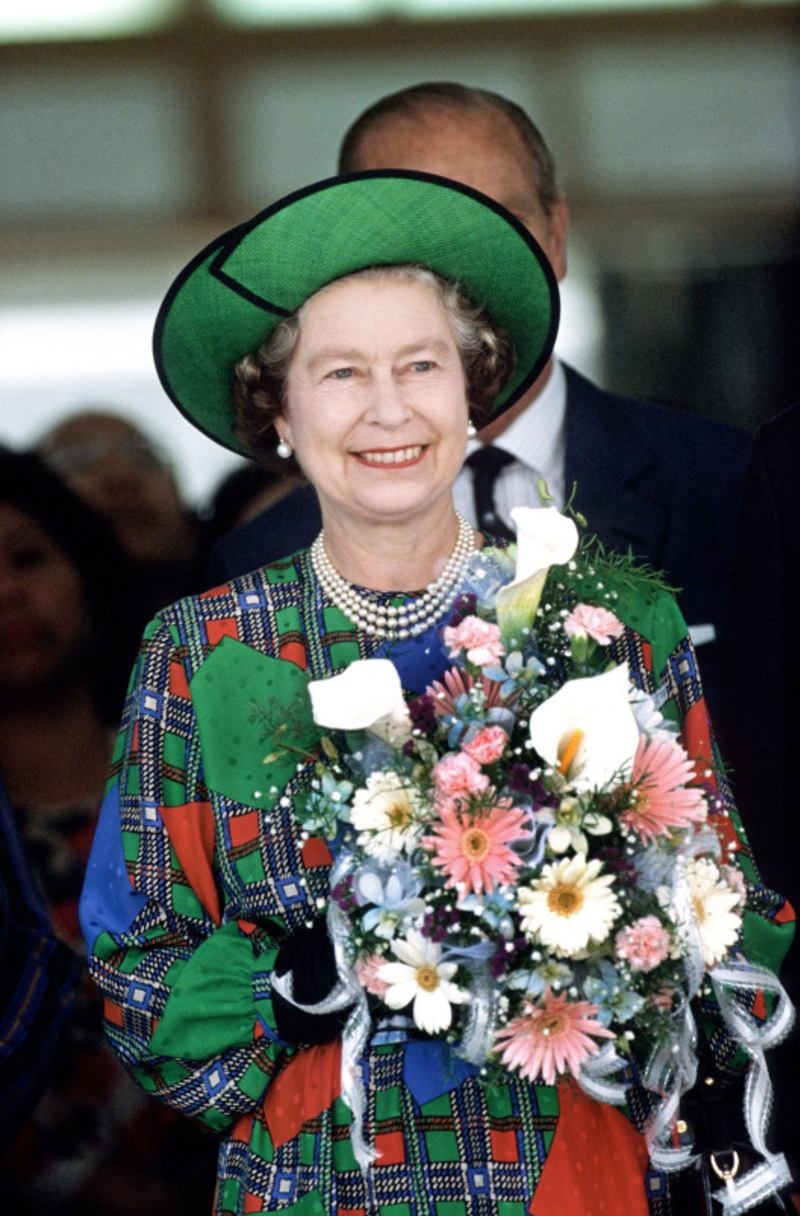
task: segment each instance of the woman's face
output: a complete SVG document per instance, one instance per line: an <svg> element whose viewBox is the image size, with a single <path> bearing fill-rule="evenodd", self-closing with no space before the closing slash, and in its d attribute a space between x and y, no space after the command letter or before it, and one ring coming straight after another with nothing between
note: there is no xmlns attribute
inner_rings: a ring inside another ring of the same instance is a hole
<svg viewBox="0 0 800 1216"><path fill-rule="evenodd" d="M75 669L83 652L88 629L88 621L82 585L77 571L65 553L31 515L11 504L0 502L0 696L33 693Z"/></svg>
<svg viewBox="0 0 800 1216"><path fill-rule="evenodd" d="M447 502L465 454L468 408L462 364L450 322L434 290L421 282L353 279L338 282L317 293L305 306L298 342L288 371L285 414L275 422L280 435L292 445L300 465L318 491L325 524L420 518Z"/></svg>

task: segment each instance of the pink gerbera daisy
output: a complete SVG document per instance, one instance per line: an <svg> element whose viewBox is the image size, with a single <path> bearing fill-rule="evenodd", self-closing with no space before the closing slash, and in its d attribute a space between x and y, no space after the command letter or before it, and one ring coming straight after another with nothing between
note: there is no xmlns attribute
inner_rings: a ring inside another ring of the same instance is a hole
<svg viewBox="0 0 800 1216"><path fill-rule="evenodd" d="M446 887L462 885L465 894L492 892L495 884L511 883L522 859L508 846L508 841L525 838L531 834L522 826L527 816L527 811L512 806L510 799L500 799L497 804L477 813L461 812L452 804L442 804L439 810L439 821L432 825L434 835L423 838L423 845L434 853L433 865L440 867L447 878Z"/></svg>
<svg viewBox="0 0 800 1216"><path fill-rule="evenodd" d="M598 1053L598 1045L590 1036L614 1038L614 1033L604 1027L596 1017L599 1007L587 1001L570 1002L566 997L553 995L548 986L545 991L543 1008L526 1001L524 1013L496 1032L495 1041L505 1040L500 1059L511 1069L517 1069L524 1078L534 1082L540 1075L546 1084L553 1085L557 1076L569 1071L576 1077L587 1056Z"/></svg>
<svg viewBox="0 0 800 1216"><path fill-rule="evenodd" d="M625 827L635 830L643 840L653 841L673 828L684 828L691 823L702 822L706 816L705 800L701 789L687 785L694 777L693 765L679 743L666 734L660 733L648 740L644 735L640 737L634 759L631 785L635 804L621 815L621 821Z"/></svg>
<svg viewBox="0 0 800 1216"><path fill-rule="evenodd" d="M455 702L458 697L469 693L475 685L476 681L468 672L458 668L452 668L443 674L441 681L435 681L426 689L427 693L433 697L435 713L439 715L454 715L456 711ZM496 681L491 680L484 676L480 682L484 698L484 704L487 709L499 706L502 702L500 694L501 685Z"/></svg>

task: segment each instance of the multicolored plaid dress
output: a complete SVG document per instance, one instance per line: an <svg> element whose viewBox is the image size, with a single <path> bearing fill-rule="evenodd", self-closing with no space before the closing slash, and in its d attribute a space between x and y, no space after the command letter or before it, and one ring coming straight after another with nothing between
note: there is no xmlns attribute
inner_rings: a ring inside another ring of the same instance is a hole
<svg viewBox="0 0 800 1216"><path fill-rule="evenodd" d="M537 1216L615 1212L646 1215L672 1210L664 1177L648 1172L643 1139L634 1128L648 1116L648 1103L632 1072L628 1115L586 1099L575 1086L548 1087L510 1076L506 1085L490 1086L437 1041L374 1042L362 1064L366 1138L379 1157L367 1174L356 1163L349 1136L350 1111L339 1095L340 1042L299 1049L276 1035L271 999L271 971L280 943L315 919L328 900L331 855L327 841L304 834L294 814L294 794L310 779L319 738L305 687L360 659L391 652L409 694L417 695L449 665L437 632L391 647L361 633L322 595L306 552L162 611L148 629L130 689L81 906L92 972L102 994L107 1032L122 1060L145 1090L221 1134L215 1214L281 1210L304 1216ZM672 596L631 597L622 615L628 627L611 652L648 692L663 684L669 698L664 711L682 721L688 753L707 757L729 810L729 791L719 772L691 644ZM760 939L785 936L780 900L753 886ZM748 880L758 881L735 817L721 811L718 824L734 845ZM292 751L265 767L277 728ZM721 1037L720 1057L734 1055Z"/></svg>

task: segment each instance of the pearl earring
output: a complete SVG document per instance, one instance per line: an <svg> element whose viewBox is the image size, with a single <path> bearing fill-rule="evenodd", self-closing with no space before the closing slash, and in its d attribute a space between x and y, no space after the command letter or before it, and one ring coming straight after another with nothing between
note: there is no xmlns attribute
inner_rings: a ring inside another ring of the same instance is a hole
<svg viewBox="0 0 800 1216"><path fill-rule="evenodd" d="M477 435L477 430L473 423L470 421L467 428L467 438L470 440L475 439Z"/></svg>
<svg viewBox="0 0 800 1216"><path fill-rule="evenodd" d="M293 451L291 446L285 439L280 439L277 445L276 450L277 455L282 459L287 459L292 456Z"/></svg>

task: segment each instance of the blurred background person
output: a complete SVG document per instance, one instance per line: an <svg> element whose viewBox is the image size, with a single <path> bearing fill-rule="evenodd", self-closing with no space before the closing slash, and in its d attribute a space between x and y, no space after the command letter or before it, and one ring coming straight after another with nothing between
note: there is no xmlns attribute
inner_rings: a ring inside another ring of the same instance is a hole
<svg viewBox="0 0 800 1216"><path fill-rule="evenodd" d="M137 651L141 617L131 570L106 521L69 490L36 454L0 451L0 766L13 832L5 833L3 873L13 860L12 845L18 838L24 857L7 879L12 895L28 895L28 913L17 913L30 924L36 919L40 932L49 927L82 964L86 955L77 920L77 904L113 751L113 722L121 710L128 668ZM190 1211L209 1207L211 1181L203 1185L203 1164L214 1148L198 1132L165 1113L134 1087L106 1044L93 988L83 967L79 989L41 1082L42 1096L5 1148L0 1166L8 1211L95 1216L139 1212L167 1215L179 1200Z"/></svg>
<svg viewBox="0 0 800 1216"><path fill-rule="evenodd" d="M143 430L118 413L102 409L85 409L68 415L41 438L37 447L44 459L83 500L109 520L121 547L135 565L140 596L147 601L146 620L160 607L202 586L199 523L193 511L184 503L170 459Z"/></svg>
<svg viewBox="0 0 800 1216"><path fill-rule="evenodd" d="M42 897L26 859L8 797L0 779L0 1150L16 1133L48 1082L65 1025L74 1007L80 972L80 960L54 933Z"/></svg>
<svg viewBox="0 0 800 1216"><path fill-rule="evenodd" d="M234 468L219 481L209 501L200 511L201 526L201 545L205 565L217 542L266 509L275 505L293 489L303 484L304 479L298 470L286 469L284 462L276 462L279 467L247 460ZM209 585L216 581L210 576Z"/></svg>

